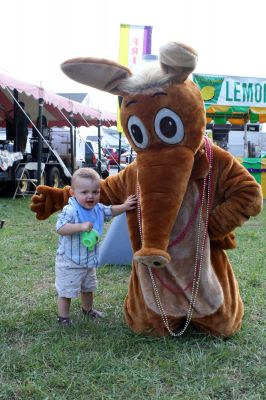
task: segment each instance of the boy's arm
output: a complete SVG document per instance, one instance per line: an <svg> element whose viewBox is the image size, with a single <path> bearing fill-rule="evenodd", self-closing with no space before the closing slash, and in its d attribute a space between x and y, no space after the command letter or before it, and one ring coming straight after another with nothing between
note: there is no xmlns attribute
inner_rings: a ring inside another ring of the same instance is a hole
<svg viewBox="0 0 266 400"><path fill-rule="evenodd" d="M127 211L133 210L136 206L137 199L136 195L130 195L123 204L117 205L113 205L112 208L112 215L113 217L119 215L124 212Z"/></svg>
<svg viewBox="0 0 266 400"><path fill-rule="evenodd" d="M56 232L63 236L71 235L82 232L91 231L93 227L93 224L90 222L85 222L81 223L67 223L59 228Z"/></svg>
<svg viewBox="0 0 266 400"><path fill-rule="evenodd" d="M134 193L136 189L136 166L134 161L124 169L118 173L114 175L112 175L101 181L101 191L100 202L105 205L118 205L124 202L127 197L130 193Z"/></svg>

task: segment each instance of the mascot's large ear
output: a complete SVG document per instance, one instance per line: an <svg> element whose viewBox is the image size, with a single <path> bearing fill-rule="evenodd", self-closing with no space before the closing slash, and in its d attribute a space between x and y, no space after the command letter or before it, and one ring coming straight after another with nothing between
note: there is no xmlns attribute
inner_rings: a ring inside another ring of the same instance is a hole
<svg viewBox="0 0 266 400"><path fill-rule="evenodd" d="M117 63L105 59L95 58L77 58L68 60L61 64L62 71L71 79L80 83L117 95L121 95L125 94L119 89L119 84L130 77L131 73L129 69Z"/></svg>
<svg viewBox="0 0 266 400"><path fill-rule="evenodd" d="M169 42L164 45L160 47L159 58L161 65L162 70L166 73L172 75L175 80L179 82L183 82L187 79L189 75L195 68L197 63L198 55L196 51L190 47L181 43L173 42Z"/></svg>

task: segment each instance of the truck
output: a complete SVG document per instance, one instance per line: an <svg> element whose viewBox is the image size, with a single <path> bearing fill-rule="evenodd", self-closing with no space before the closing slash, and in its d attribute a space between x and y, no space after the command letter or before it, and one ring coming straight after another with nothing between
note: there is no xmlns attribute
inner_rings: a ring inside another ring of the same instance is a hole
<svg viewBox="0 0 266 400"><path fill-rule="evenodd" d="M31 192L31 184L30 180L37 180L38 170L38 150L36 145L38 140L32 137L32 129L29 129L29 133L25 153L15 151L14 141L7 140L5 128L1 128L0 133L0 194L12 195L18 186L17 195L22 195ZM41 166L45 165L41 175L39 183L48 185L49 186L58 187L63 184L67 184L70 182L71 174L69 170L55 150L52 150L50 146L51 142L50 129L46 129L43 133L44 140L41 144L40 159ZM28 169L24 167L30 162L35 163L36 167L35 169Z"/></svg>
<svg viewBox="0 0 266 400"><path fill-rule="evenodd" d="M87 166L97 170L102 178L106 178L109 174L109 164L101 149L101 157L99 157L97 143L90 140L83 139L75 132L73 139L73 155L72 157L70 128L54 128L46 128L42 130L43 139L40 144L40 165L41 171L40 178L38 183L54 187L60 187L70 183L71 175L71 171L81 167ZM13 195L15 191L17 196L32 193L33 189L32 181L38 181L38 138L34 137L32 129L30 127L25 153L14 152L14 143L6 139L6 130L1 127L0 132L0 194ZM33 162L37 168L32 169ZM26 167L31 164L31 168Z"/></svg>
<svg viewBox="0 0 266 400"><path fill-rule="evenodd" d="M109 176L110 165L109 161L103 152L101 144L101 138L95 135L92 136L86 133L86 128L82 127L82 135L79 128L76 131L74 147L75 157L75 164L74 169L82 167L89 167L95 169L103 179ZM71 143L69 135L69 129L51 128L51 142L52 146L57 152L67 167L71 168ZM98 156L100 151L100 157Z"/></svg>
<svg viewBox="0 0 266 400"><path fill-rule="evenodd" d="M244 125L218 124L207 124L206 134L213 140L215 144L228 151L233 155L238 158L247 157L254 158L259 157L263 157L266 152L266 133L265 129L264 124L256 123L252 124L250 123L245 127ZM245 154L247 148L247 154Z"/></svg>

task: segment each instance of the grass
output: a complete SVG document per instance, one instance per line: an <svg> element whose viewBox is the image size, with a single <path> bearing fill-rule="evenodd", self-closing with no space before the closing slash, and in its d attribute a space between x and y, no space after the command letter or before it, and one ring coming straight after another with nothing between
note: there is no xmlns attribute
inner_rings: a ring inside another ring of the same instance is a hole
<svg viewBox="0 0 266 400"><path fill-rule="evenodd" d="M96 400L119 399L204 400L215 399L220 400L265 399L266 364L265 355L265 274L266 210L237 231L238 249L229 253L238 280L246 311L242 330L232 338L227 339L215 338L190 330L180 338L151 338L135 334L126 327L123 317L123 300L127 292L127 283L130 272L130 266L106 266L98 270L99 288L96 295L95 306L107 313L106 319L97 322L84 320L80 312L80 300L73 301L72 316L75 323L73 328L61 329L56 322L56 297L54 289L54 260L58 237L54 230L56 215L52 216L49 220L40 222L28 208L29 199L0 199L0 219L5 219L4 229L0 229L1 246L0 251L0 273L1 279L0 306L0 399L34 399L38 400L55 399Z"/></svg>

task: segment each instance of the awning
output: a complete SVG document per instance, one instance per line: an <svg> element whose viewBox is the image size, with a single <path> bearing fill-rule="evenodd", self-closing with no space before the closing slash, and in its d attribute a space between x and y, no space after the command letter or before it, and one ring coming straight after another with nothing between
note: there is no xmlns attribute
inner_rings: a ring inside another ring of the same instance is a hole
<svg viewBox="0 0 266 400"><path fill-rule="evenodd" d="M83 104L72 101L66 98L45 90L46 89L22 81L0 72L0 105L2 105L5 110L11 110L13 107L13 90L16 89L18 93L18 100L25 102L25 110L29 115L35 125L38 115L38 100L43 98L44 104L43 113L47 119L49 127L57 126L60 127L70 125L68 121L71 113L74 123L74 125L78 127L80 126L103 125L108 127L116 125L116 114L100 111ZM0 109L0 125L2 120L2 126L5 126L4 116Z"/></svg>
<svg viewBox="0 0 266 400"><path fill-rule="evenodd" d="M230 107L226 106L220 106L206 106L206 122L211 124L212 120L215 124L224 124L228 122L234 125L242 125L248 122L253 123L266 123L266 108L252 107L238 107L234 106Z"/></svg>

